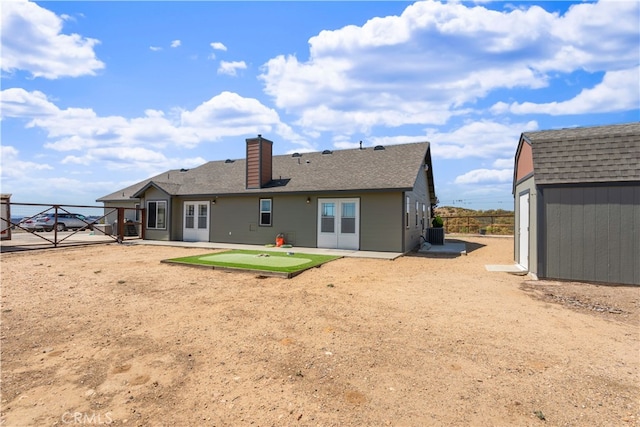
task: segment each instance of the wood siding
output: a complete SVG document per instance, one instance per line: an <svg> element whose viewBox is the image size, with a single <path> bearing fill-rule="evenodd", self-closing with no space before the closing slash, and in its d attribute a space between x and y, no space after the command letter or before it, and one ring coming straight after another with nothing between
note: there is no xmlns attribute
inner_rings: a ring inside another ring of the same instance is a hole
<svg viewBox="0 0 640 427"><path fill-rule="evenodd" d="M246 160L247 165L246 180L246 188L260 188L261 183L260 182L260 147L257 142L253 143L247 143L247 155Z"/></svg>
<svg viewBox="0 0 640 427"><path fill-rule="evenodd" d="M262 138L255 138L246 140L246 188L251 189L261 188L268 184L272 179L272 142Z"/></svg>
<svg viewBox="0 0 640 427"><path fill-rule="evenodd" d="M262 187L268 184L272 179L272 143L268 143L263 140L260 152L261 159L260 176L260 186Z"/></svg>
<svg viewBox="0 0 640 427"><path fill-rule="evenodd" d="M608 186L579 186L543 189L543 237L544 245L540 255L543 261L539 273L540 277L571 280L640 285L640 214L640 185L610 185Z"/></svg>
<svg viewBox="0 0 640 427"><path fill-rule="evenodd" d="M522 140L521 144L517 159L516 160L516 174L515 178L517 182L533 172L533 164L532 149L530 144L523 140Z"/></svg>

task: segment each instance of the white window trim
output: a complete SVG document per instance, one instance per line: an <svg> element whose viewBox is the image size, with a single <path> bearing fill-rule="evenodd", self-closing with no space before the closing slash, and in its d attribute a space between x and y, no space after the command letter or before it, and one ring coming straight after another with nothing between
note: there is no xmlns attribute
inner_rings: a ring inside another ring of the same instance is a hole
<svg viewBox="0 0 640 427"><path fill-rule="evenodd" d="M259 199L259 226L266 227L271 227L273 223L273 200L270 198L263 198ZM262 202L265 201L269 201L269 210L262 211ZM264 212L269 214L269 223L263 223L262 220Z"/></svg>
<svg viewBox="0 0 640 427"><path fill-rule="evenodd" d="M410 228L410 224L409 220L410 216L410 197L408 196L406 196L406 212L405 217L406 227L407 229Z"/></svg>

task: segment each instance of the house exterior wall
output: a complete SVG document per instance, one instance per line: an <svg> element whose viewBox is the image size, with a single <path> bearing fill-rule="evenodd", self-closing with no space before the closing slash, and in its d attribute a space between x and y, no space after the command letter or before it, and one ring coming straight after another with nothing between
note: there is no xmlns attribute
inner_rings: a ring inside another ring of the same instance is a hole
<svg viewBox="0 0 640 427"><path fill-rule="evenodd" d="M403 241L402 252L409 252L417 247L422 243L420 237L424 235L426 227L430 226L430 199L428 193L428 183L427 172L421 168L417 175L412 191L405 192L401 205L402 207L402 215ZM424 203L427 211L426 215L424 227L422 220L422 204ZM409 206L408 225L407 223L406 206L408 196ZM416 202L418 202L418 209L416 212Z"/></svg>
<svg viewBox="0 0 640 427"><path fill-rule="evenodd" d="M402 192L372 192L370 193L325 193L311 196L303 195L239 196L218 197L215 205L211 205L211 217L210 238L211 242L250 244L260 244L275 243L276 236L280 233L285 234L285 241L299 247L316 247L318 226L318 198L358 198L360 202L360 250L403 252ZM272 226L259 226L259 202L261 198L272 198ZM179 208L182 213L183 203L179 203ZM306 203L307 197L311 198L310 203Z"/></svg>
<svg viewBox="0 0 640 427"><path fill-rule="evenodd" d="M632 185L595 185L545 187L540 190L543 202L541 230L543 230L540 256L539 276L547 278L640 285L640 193L640 182Z"/></svg>
<svg viewBox="0 0 640 427"><path fill-rule="evenodd" d="M287 240L293 245L314 247L316 240L316 224L315 201L306 204L307 195L291 195L257 196L230 196L218 197L216 204L211 206L211 218L210 235L211 241L216 242L250 244L260 244L275 243L276 236L280 233L286 233ZM259 201L262 198L272 199L272 226L259 226Z"/></svg>
<svg viewBox="0 0 640 427"><path fill-rule="evenodd" d="M403 252L403 239L404 215L403 192L384 192L382 193L368 193L360 197L360 212L361 216L360 239L360 250L399 252Z"/></svg>
<svg viewBox="0 0 640 427"><path fill-rule="evenodd" d="M105 224L114 224L117 220L117 213L114 209L119 207L126 208L131 208L125 210L125 220L135 221L136 218L135 213L136 211L134 210L137 204L139 204L142 206L140 201L136 200L137 201L108 201L104 203Z"/></svg>
<svg viewBox="0 0 640 427"><path fill-rule="evenodd" d="M178 211L174 210L174 204L172 198L164 192L156 188L149 188L145 193L143 198L141 198L140 205L147 209L146 213L148 218L149 213L148 206L148 202L153 201L166 201L167 212L166 213L166 229L152 229L148 228L145 222L145 239L167 241L172 239L170 233L174 226L173 217L174 217L173 213Z"/></svg>
<svg viewBox="0 0 640 427"><path fill-rule="evenodd" d="M529 248L528 252L529 254L529 272L538 274L538 199L536 190L534 177L530 176L529 178L518 183L515 188L514 195L514 259L517 263L520 258L520 237L519 233L521 216L519 201L520 195L524 194L528 192L529 196L529 219L528 232L529 236L528 240Z"/></svg>

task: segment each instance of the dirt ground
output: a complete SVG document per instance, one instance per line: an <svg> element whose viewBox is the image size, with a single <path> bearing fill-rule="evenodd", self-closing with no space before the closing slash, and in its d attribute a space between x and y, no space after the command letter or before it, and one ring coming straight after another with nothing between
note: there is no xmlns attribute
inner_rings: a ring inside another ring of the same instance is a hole
<svg viewBox="0 0 640 427"><path fill-rule="evenodd" d="M78 248L1 254L1 426L87 425L194 426L408 426L448 425L461 426L611 426L640 425L640 287L631 287L531 281L526 277L486 271L484 264L512 264L513 241L508 238L466 237L470 253L457 258L402 257L394 261L342 258L288 280L163 264L162 259L204 253L198 249L109 244Z"/></svg>

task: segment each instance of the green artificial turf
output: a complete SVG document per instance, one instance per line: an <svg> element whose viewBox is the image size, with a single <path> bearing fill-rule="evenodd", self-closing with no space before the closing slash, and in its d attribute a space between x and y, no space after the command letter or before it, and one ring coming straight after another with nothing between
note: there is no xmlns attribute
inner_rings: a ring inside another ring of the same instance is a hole
<svg viewBox="0 0 640 427"><path fill-rule="evenodd" d="M291 255L285 252L246 250L232 250L224 252L171 259L167 262L217 267L287 273L297 273L341 257L338 256L320 255L291 252Z"/></svg>

